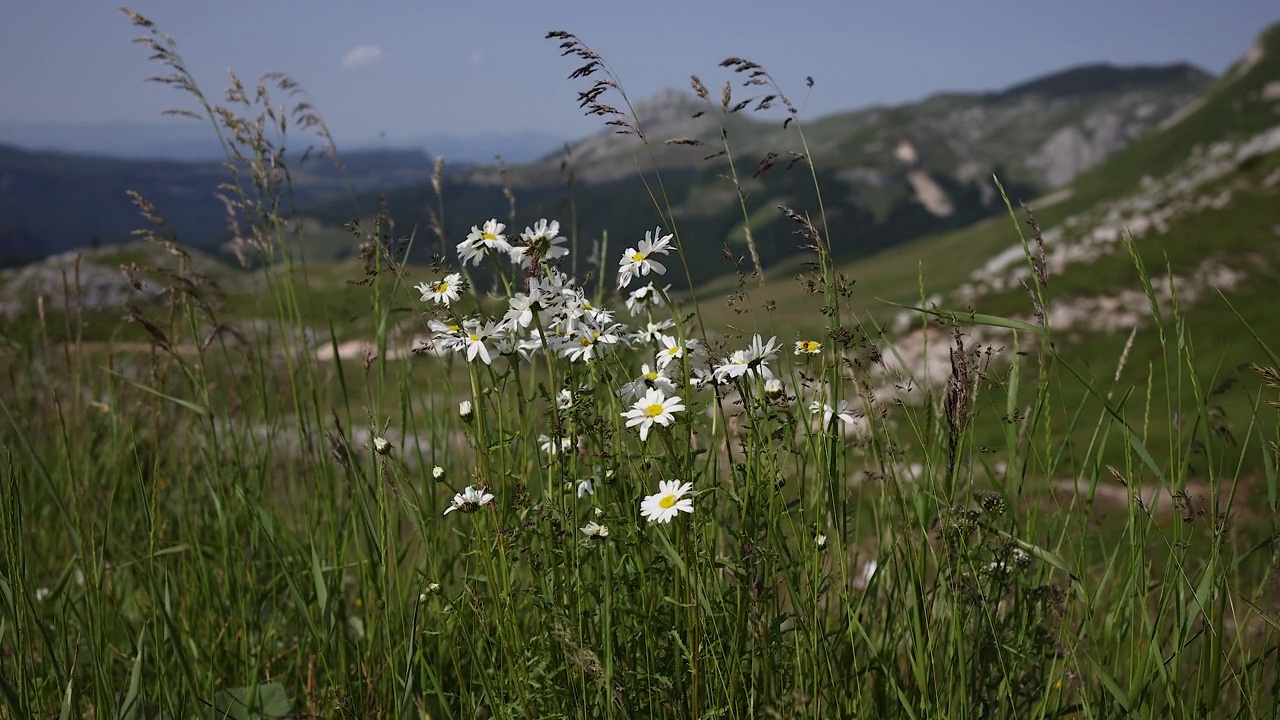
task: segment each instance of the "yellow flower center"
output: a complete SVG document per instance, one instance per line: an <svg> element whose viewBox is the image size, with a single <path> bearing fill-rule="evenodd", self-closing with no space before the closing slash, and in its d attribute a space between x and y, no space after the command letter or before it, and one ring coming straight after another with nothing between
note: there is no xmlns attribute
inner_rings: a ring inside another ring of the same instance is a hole
<svg viewBox="0 0 1280 720"><path fill-rule="evenodd" d="M673 494L667 494L657 504L664 509L670 509L677 503L677 497Z"/></svg>
<svg viewBox="0 0 1280 720"><path fill-rule="evenodd" d="M649 417L657 417L663 414L664 410L664 405L655 403L644 408L645 414Z"/></svg>
<svg viewBox="0 0 1280 720"><path fill-rule="evenodd" d="M657 372L644 373L644 377L651 381L654 381L659 377Z"/></svg>
<svg viewBox="0 0 1280 720"><path fill-rule="evenodd" d="M592 345L592 339L584 336L584 337L580 338L580 345L583 347L588 347Z"/></svg>
<svg viewBox="0 0 1280 720"><path fill-rule="evenodd" d="M631 259L636 262L644 261L646 257L644 253L636 252L632 254Z"/></svg>
<svg viewBox="0 0 1280 720"><path fill-rule="evenodd" d="M665 350L666 354L673 356L677 356L680 352L681 348L680 346L675 346Z"/></svg>
<svg viewBox="0 0 1280 720"><path fill-rule="evenodd" d="M496 242L497 238L496 234L489 232L483 232L482 235L482 240L486 242Z"/></svg>
<svg viewBox="0 0 1280 720"><path fill-rule="evenodd" d="M802 350L808 352L815 352L819 350L821 346L819 342L813 341L804 341L802 344Z"/></svg>
<svg viewBox="0 0 1280 720"><path fill-rule="evenodd" d="M448 282L443 281L436 284L434 288L434 292L438 294L443 294L447 292L449 288Z"/></svg>
<svg viewBox="0 0 1280 720"><path fill-rule="evenodd" d="M481 339L479 335L473 333L468 335L468 339L473 342L479 342Z"/></svg>

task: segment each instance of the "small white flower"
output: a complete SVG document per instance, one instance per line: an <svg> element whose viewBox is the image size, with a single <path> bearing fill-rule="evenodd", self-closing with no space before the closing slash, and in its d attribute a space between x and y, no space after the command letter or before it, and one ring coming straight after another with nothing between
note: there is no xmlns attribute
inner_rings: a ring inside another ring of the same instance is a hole
<svg viewBox="0 0 1280 720"><path fill-rule="evenodd" d="M770 378L765 382L764 389L766 394L773 397L783 394L784 390L785 389L781 380L777 378Z"/></svg>
<svg viewBox="0 0 1280 720"><path fill-rule="evenodd" d="M618 392L618 396L634 400L640 398L650 389L656 388L661 390L665 393L675 394L676 387L665 373L665 369L653 369L647 364L642 364L641 375L623 386Z"/></svg>
<svg viewBox="0 0 1280 720"><path fill-rule="evenodd" d="M482 229L472 225L471 232L463 242L458 244L456 249L464 265L469 262L477 266L485 256L486 249L497 252L510 253L511 247L503 233L506 224L497 222L495 218L486 221Z"/></svg>
<svg viewBox="0 0 1280 720"><path fill-rule="evenodd" d="M448 306L459 299L463 286L460 273L451 273L441 280L433 283L420 283L414 287L421 292L421 301L425 302L431 300L443 305Z"/></svg>
<svg viewBox="0 0 1280 720"><path fill-rule="evenodd" d="M864 562L859 577L854 580L854 587L861 589L868 586L878 571L878 563L875 559Z"/></svg>
<svg viewBox="0 0 1280 720"><path fill-rule="evenodd" d="M823 533L817 533L814 538L816 546L820 549L825 549L827 542L827 536Z"/></svg>
<svg viewBox="0 0 1280 720"><path fill-rule="evenodd" d="M437 481L443 481L445 477L446 472L444 468L437 465L432 468L432 474L433 478Z"/></svg>
<svg viewBox="0 0 1280 720"><path fill-rule="evenodd" d="M596 507L593 511L593 515L598 519L602 519L605 515L605 511L600 507Z"/></svg>
<svg viewBox="0 0 1280 720"><path fill-rule="evenodd" d="M556 400L557 408L561 410L568 410L572 407L574 400L573 393L567 389L563 389L558 391Z"/></svg>
<svg viewBox="0 0 1280 720"><path fill-rule="evenodd" d="M40 587L35 590L34 597L37 602L42 602L50 596L51 590L46 587Z"/></svg>
<svg viewBox="0 0 1280 720"><path fill-rule="evenodd" d="M392 449L392 445L386 438L379 436L374 438L372 442L375 452L382 455L388 455Z"/></svg>
<svg viewBox="0 0 1280 720"><path fill-rule="evenodd" d="M538 438L540 450L552 457L562 453L570 452L574 446L572 438L568 437L552 438L542 433Z"/></svg>
<svg viewBox="0 0 1280 720"><path fill-rule="evenodd" d="M543 260L554 260L569 255L569 250L563 245L568 242L566 237L559 235L559 222L541 219L531 228L527 227L520 237L524 244L512 247L510 251L512 262L519 264L523 269L531 266L530 255L536 255Z"/></svg>
<svg viewBox="0 0 1280 720"><path fill-rule="evenodd" d="M857 422L857 418L854 412L851 410L847 401L841 400L835 409L829 405L815 400L811 404L809 408L811 414L815 414L819 412L823 412L823 427L827 428L831 426L833 418L851 427Z"/></svg>
<svg viewBox="0 0 1280 720"><path fill-rule="evenodd" d="M646 231L646 238L638 243L637 248L627 248L624 252L619 264L618 287L623 288L630 284L634 276L644 276L653 272L657 274L665 274L666 270L665 266L652 258L653 254L667 255L671 248L670 242L673 236L669 234L665 236L658 237L662 229L656 227L653 233Z"/></svg>
<svg viewBox="0 0 1280 720"><path fill-rule="evenodd" d="M819 342L811 340L802 340L794 342L794 355L812 354L816 354L820 352L823 345Z"/></svg>
<svg viewBox="0 0 1280 720"><path fill-rule="evenodd" d="M583 527L579 530L590 539L606 539L609 535L609 528L605 525L600 524L594 521L590 521Z"/></svg>
<svg viewBox="0 0 1280 720"><path fill-rule="evenodd" d="M576 488L576 494L579 499L590 496L594 494L594 483L592 479L589 478L578 481Z"/></svg>
<svg viewBox="0 0 1280 720"><path fill-rule="evenodd" d="M468 362L473 362L478 358L487 365L491 364L491 355L487 343L492 340L498 329L497 325L492 322L488 322L481 326L472 327L465 332L456 348L458 352L465 352Z"/></svg>
<svg viewBox="0 0 1280 720"><path fill-rule="evenodd" d="M459 417L465 421L470 421L473 415L473 406L471 400L464 400L459 403L458 408Z"/></svg>
<svg viewBox="0 0 1280 720"><path fill-rule="evenodd" d="M639 315L649 308L660 307L664 305L664 293L669 291L672 286L668 285L660 291L652 282L631 292L625 302L625 306L632 316Z"/></svg>
<svg viewBox="0 0 1280 720"><path fill-rule="evenodd" d="M659 492L645 497L641 503L641 516L652 522L667 523L680 512L693 513L693 502L691 498L682 497L692 490L692 483L686 482L682 484L679 480L668 480L659 482Z"/></svg>
<svg viewBox="0 0 1280 720"><path fill-rule="evenodd" d="M645 441L650 430L654 423L664 426L669 426L674 420L674 413L685 410L679 396L666 397L661 389L649 389L643 397L636 401L631 409L622 414L627 420L626 427L639 426L641 442Z"/></svg>
<svg viewBox="0 0 1280 720"><path fill-rule="evenodd" d="M478 487L469 486L462 492L455 495L449 507L444 512L444 516L455 510L460 510L467 513L473 512L494 499L494 495Z"/></svg>

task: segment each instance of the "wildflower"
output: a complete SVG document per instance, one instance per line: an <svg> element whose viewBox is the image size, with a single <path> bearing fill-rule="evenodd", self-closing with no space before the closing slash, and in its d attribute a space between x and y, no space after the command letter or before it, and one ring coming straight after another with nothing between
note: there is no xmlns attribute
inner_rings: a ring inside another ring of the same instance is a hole
<svg viewBox="0 0 1280 720"><path fill-rule="evenodd" d="M386 438L379 436L372 440L373 449L377 454L384 455L389 454L392 448L392 445Z"/></svg>
<svg viewBox="0 0 1280 720"><path fill-rule="evenodd" d="M576 496L580 499L594 494L594 484L593 479L589 478L578 481L576 488Z"/></svg>
<svg viewBox="0 0 1280 720"><path fill-rule="evenodd" d="M692 483L688 482L681 484L679 480L667 480L659 483L659 492L645 497L641 503L641 516L652 522L667 523L680 512L693 513L693 502L691 498L683 498L692 488Z"/></svg>
<svg viewBox="0 0 1280 720"><path fill-rule="evenodd" d="M662 337L667 330L673 329L675 325L674 321L670 319L666 319L656 323L651 322L646 324L645 329L636 333L634 338L640 342L649 343L660 343Z"/></svg>
<svg viewBox="0 0 1280 720"><path fill-rule="evenodd" d="M822 343L812 340L802 340L794 342L794 355L811 354L816 354L820 352L822 348Z"/></svg>
<svg viewBox="0 0 1280 720"><path fill-rule="evenodd" d="M548 455L553 457L561 453L569 452L574 447L574 441L569 437L553 438L542 433L538 438L540 450Z"/></svg>
<svg viewBox="0 0 1280 720"><path fill-rule="evenodd" d="M498 252L510 253L511 247L502 233L505 228L505 224L497 222L495 218L486 221L482 229L472 225L471 232L463 242L458 244L456 249L464 265L469 262L478 265L485 256L486 249Z"/></svg>
<svg viewBox="0 0 1280 720"><path fill-rule="evenodd" d="M569 250L562 245L567 242L567 238L559 235L559 222L541 219L531 228L527 227L520 237L524 244L512 247L509 252L513 263L519 264L523 268L528 268L532 265L530 255L535 255L544 260L554 260L569 255Z"/></svg>
<svg viewBox="0 0 1280 720"><path fill-rule="evenodd" d="M777 378L770 378L765 382L764 389L766 394L772 397L776 397L782 395L784 391L784 387L782 381Z"/></svg>
<svg viewBox="0 0 1280 720"><path fill-rule="evenodd" d="M492 321L480 326L473 326L461 339L455 349L459 352L465 352L468 362L472 362L478 357L487 365L491 364L490 350L486 344L498 332L498 328Z"/></svg>
<svg viewBox="0 0 1280 720"><path fill-rule="evenodd" d="M757 334L753 336L751 344L747 349L734 351L726 363L716 367L714 372L718 380L738 379L748 374L753 374L762 379L767 380L773 376L766 363L777 354L776 337L771 337L767 343L762 341L761 336Z"/></svg>
<svg viewBox="0 0 1280 720"><path fill-rule="evenodd" d="M522 328L528 327L534 322L534 312L542 309L541 305L542 295L536 290L527 294L519 292L508 300L509 309L504 316L504 321L515 327Z"/></svg>
<svg viewBox="0 0 1280 720"><path fill-rule="evenodd" d="M661 292L652 282L631 292L625 302L625 306L632 316L638 315L648 308L661 307L664 303L662 293L669 291L671 286L666 286Z"/></svg>
<svg viewBox="0 0 1280 720"><path fill-rule="evenodd" d="M824 533L819 532L815 536L814 540L815 544L819 550L825 549L827 542L827 537Z"/></svg>
<svg viewBox="0 0 1280 720"><path fill-rule="evenodd" d="M444 516L455 510L460 510L466 513L474 512L494 499L494 495L485 491L480 487L469 486L462 492L455 495L449 507L444 512Z"/></svg>
<svg viewBox="0 0 1280 720"><path fill-rule="evenodd" d="M459 403L458 410L459 415L462 420L469 422L473 416L473 407L472 402L468 400L464 400Z"/></svg>
<svg viewBox="0 0 1280 720"><path fill-rule="evenodd" d="M596 507L593 511L593 515L598 519L602 519L605 515L605 511L600 507Z"/></svg>
<svg viewBox="0 0 1280 720"><path fill-rule="evenodd" d="M847 425L852 427L856 423L857 419L855 415L851 410L847 401L841 400L835 408L830 405L815 400L811 404L809 408L811 414L815 414L819 412L823 412L823 428L829 427L832 423L833 418L837 419Z"/></svg>
<svg viewBox="0 0 1280 720"><path fill-rule="evenodd" d="M665 274L666 270L665 266L651 257L658 254L666 255L670 252L672 235L657 237L662 229L656 227L653 233L646 231L645 240L640 241L636 248L627 248L624 252L619 264L618 288L623 288L630 284L634 276L645 276L653 272L659 274Z"/></svg>
<svg viewBox="0 0 1280 720"><path fill-rule="evenodd" d="M855 588L863 589L870 585L872 580L878 571L878 562L873 559L865 562L862 566L859 576L855 579L853 584Z"/></svg>
<svg viewBox="0 0 1280 720"><path fill-rule="evenodd" d="M683 343L673 336L661 335L660 340L662 346L657 353L657 362L660 368L665 368L673 361L684 357L686 352L691 355L696 355L699 349L694 339Z"/></svg>
<svg viewBox="0 0 1280 720"><path fill-rule="evenodd" d="M442 591L441 584L434 582L427 585L419 597L419 602L425 602L432 596L439 595Z"/></svg>
<svg viewBox="0 0 1280 720"><path fill-rule="evenodd" d="M578 334L576 338L565 341L561 348L561 354L567 357L572 362L592 360L598 353L597 348L600 344L607 345L615 344L618 339L616 335L608 331L602 332L594 330L586 330Z"/></svg>
<svg viewBox="0 0 1280 720"><path fill-rule="evenodd" d="M654 388L647 391L644 396L635 402L631 409L621 415L627 419L626 427L640 426L640 441L646 441L649 430L655 423L664 426L669 426L674 420L674 412L686 410L679 396L666 397L662 390Z"/></svg>
<svg viewBox="0 0 1280 720"><path fill-rule="evenodd" d="M590 521L583 527L579 530L590 539L606 539L609 535L609 528L605 525L600 524L594 521Z"/></svg>
<svg viewBox="0 0 1280 720"><path fill-rule="evenodd" d="M437 465L432 468L432 475L434 479L438 482L442 482L445 478L446 472L444 468Z"/></svg>
<svg viewBox="0 0 1280 720"><path fill-rule="evenodd" d="M574 401L573 393L568 389L563 389L557 392L556 402L557 408L561 410L570 410Z"/></svg>
<svg viewBox="0 0 1280 720"><path fill-rule="evenodd" d="M421 301L433 300L438 304L448 306L459 299L463 285L460 273L451 273L441 280L433 283L422 282L414 287L421 292Z"/></svg>
<svg viewBox="0 0 1280 720"><path fill-rule="evenodd" d="M618 392L618 397L627 397L633 400L642 397L648 389L654 388L659 389L667 393L676 393L676 387L665 373L665 368L651 369L648 364L641 364L641 375L623 386Z"/></svg>

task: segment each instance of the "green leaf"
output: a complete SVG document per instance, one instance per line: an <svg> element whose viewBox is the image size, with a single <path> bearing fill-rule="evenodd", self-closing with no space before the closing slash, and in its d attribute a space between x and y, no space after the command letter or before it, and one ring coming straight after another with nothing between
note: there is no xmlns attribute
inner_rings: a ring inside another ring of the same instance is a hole
<svg viewBox="0 0 1280 720"><path fill-rule="evenodd" d="M212 718L232 720L270 720L287 718L291 712L291 702L283 685L277 681L263 685L234 688L219 691L214 697Z"/></svg>
<svg viewBox="0 0 1280 720"><path fill-rule="evenodd" d="M144 653L145 647L143 643L145 630L145 623L139 634L137 644L137 652L130 676L127 692L122 702L119 717L128 720L137 716L138 709L140 706L139 689ZM68 684L68 694L70 691L70 684Z"/></svg>

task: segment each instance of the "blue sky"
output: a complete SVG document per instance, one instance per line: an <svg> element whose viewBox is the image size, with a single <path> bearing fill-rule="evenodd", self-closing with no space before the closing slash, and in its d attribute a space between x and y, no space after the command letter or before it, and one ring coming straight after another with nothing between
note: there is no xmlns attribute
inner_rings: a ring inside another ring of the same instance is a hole
<svg viewBox="0 0 1280 720"><path fill-rule="evenodd" d="M896 2L734 2L648 0L640 3L363 0L137 0L130 5L176 39L181 53L209 95L221 95L229 67L246 80L275 69L299 79L339 140L364 142L384 131L390 139L420 134L540 131L571 138L598 129L600 121L583 117L574 99L583 82L565 80L576 65L543 36L551 29L570 30L607 58L634 100L666 87L687 88L690 72L716 87L727 77L716 65L726 56L737 55L762 63L795 100L805 100L804 77L816 79L804 112L811 117L843 109L914 100L937 91L994 89L1069 66L1098 61L1126 64L1189 61L1218 74L1245 51L1255 34L1280 17L1276 1L1076 0L1072 2L916 0ZM46 122L158 120L162 109L187 103L180 93L143 81L159 70L130 39L138 34L113 2L94 0L9 0L0 32L0 121Z"/></svg>

